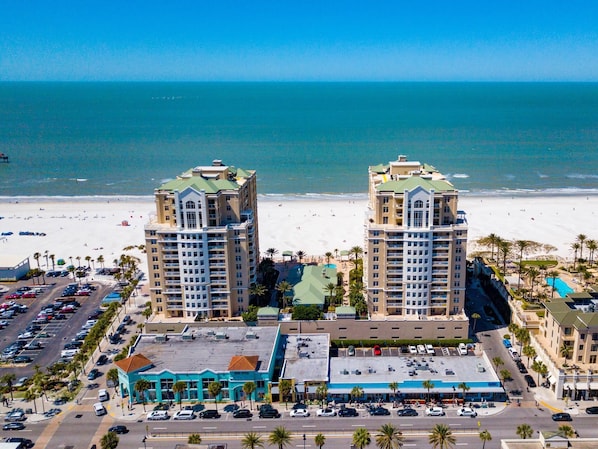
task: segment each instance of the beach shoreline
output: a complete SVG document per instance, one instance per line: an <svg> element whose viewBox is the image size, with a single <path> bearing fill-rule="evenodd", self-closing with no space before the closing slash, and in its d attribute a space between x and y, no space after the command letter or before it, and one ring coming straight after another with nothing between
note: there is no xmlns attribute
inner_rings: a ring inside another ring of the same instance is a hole
<svg viewBox="0 0 598 449"><path fill-rule="evenodd" d="M0 254L29 258L32 268L38 266L32 255L39 252L41 268L47 270L45 255L54 254L56 259L81 258L75 263L86 264L85 257L95 260L102 254L106 267L125 253L124 247L144 245L144 227L155 210L153 196L99 196L95 197L0 197L0 233L13 232L8 236L0 236ZM571 245L579 234L585 234L589 240L598 237L593 225L598 220L598 194L587 193L554 195L540 194L484 195L464 194L459 197L459 209L465 211L469 227L468 254L479 249L474 241L493 232L504 239L518 239L531 240L555 246L557 250L549 254L565 259L573 259ZM364 247L364 236L367 202L366 194L349 195L260 195L258 203L260 250L263 256L269 248L277 249L279 256L284 251L302 251L312 258L322 258L326 252L348 250L355 246ZM140 258L142 270L147 270L146 255L135 249L126 252ZM34 235L18 235L29 231Z"/></svg>

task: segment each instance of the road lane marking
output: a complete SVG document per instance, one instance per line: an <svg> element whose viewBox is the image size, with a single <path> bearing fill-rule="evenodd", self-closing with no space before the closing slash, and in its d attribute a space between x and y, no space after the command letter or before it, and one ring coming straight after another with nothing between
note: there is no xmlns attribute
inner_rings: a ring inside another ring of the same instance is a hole
<svg viewBox="0 0 598 449"><path fill-rule="evenodd" d="M153 427L154 430L167 430L167 427Z"/></svg>
<svg viewBox="0 0 598 449"><path fill-rule="evenodd" d="M218 427L216 426L204 426L203 429L210 430L218 429Z"/></svg>
<svg viewBox="0 0 598 449"><path fill-rule="evenodd" d="M254 429L262 429L266 428L266 426L253 426Z"/></svg>
<svg viewBox="0 0 598 449"><path fill-rule="evenodd" d="M301 427L306 428L314 428L317 426L315 425L304 425Z"/></svg>
<svg viewBox="0 0 598 449"><path fill-rule="evenodd" d="M411 427L414 425L412 424L400 424L400 427Z"/></svg>

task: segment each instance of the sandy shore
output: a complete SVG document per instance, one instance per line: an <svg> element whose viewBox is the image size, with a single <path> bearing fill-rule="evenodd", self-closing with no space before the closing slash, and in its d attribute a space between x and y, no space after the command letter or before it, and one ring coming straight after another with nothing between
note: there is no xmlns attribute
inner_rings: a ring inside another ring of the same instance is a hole
<svg viewBox="0 0 598 449"><path fill-rule="evenodd" d="M144 244L144 227L154 209L153 197L136 197L132 198L93 198L53 199L2 198L0 204L0 233L13 232L13 236L0 236L0 255L30 256L32 268L37 265L32 257L35 252L41 253L40 264L46 270L45 254L54 254L56 259L63 258L69 263L72 256L74 263L86 264L85 257L95 260L102 254L107 267L123 253L126 246ZM578 234L584 234L590 239L598 239L598 231L594 225L598 220L598 196L575 195L549 196L530 195L522 196L464 196L460 198L459 208L466 211L469 225L470 251L476 249L474 241L479 237L494 233L506 239L527 239L550 244L558 248L553 254L565 258L573 258L571 246ZM263 255L268 248L276 248L279 252L303 250L308 256L321 256L328 251L347 250L354 246L364 246L364 225L366 200L334 197L330 199L295 199L288 201L264 197L259 202L259 218L260 248ZM141 258L142 264L146 265L145 255L135 250L126 252ZM18 235L22 230L46 235Z"/></svg>

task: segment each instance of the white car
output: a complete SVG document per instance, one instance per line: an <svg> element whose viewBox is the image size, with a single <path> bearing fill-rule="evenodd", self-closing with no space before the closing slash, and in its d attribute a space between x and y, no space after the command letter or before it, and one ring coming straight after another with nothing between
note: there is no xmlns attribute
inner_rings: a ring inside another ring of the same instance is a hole
<svg viewBox="0 0 598 449"><path fill-rule="evenodd" d="M426 351L428 355L435 355L435 351L433 346L430 344L426 344L425 347L426 347Z"/></svg>
<svg viewBox="0 0 598 449"><path fill-rule="evenodd" d="M196 418L196 416L193 410L181 410L176 412L173 416L173 420L192 420Z"/></svg>
<svg viewBox="0 0 598 449"><path fill-rule="evenodd" d="M20 334L19 334L17 338L20 339L29 339L34 337L34 334L31 332L24 332Z"/></svg>
<svg viewBox="0 0 598 449"><path fill-rule="evenodd" d="M467 407L466 407L459 409L457 412L458 416L467 416L472 417L472 418L477 416L477 412L471 408Z"/></svg>
<svg viewBox="0 0 598 449"><path fill-rule="evenodd" d="M440 407L430 407L426 409L425 414L428 416L444 416L445 414L444 410Z"/></svg>
<svg viewBox="0 0 598 449"><path fill-rule="evenodd" d="M162 410L157 410L159 411L152 411L147 414L147 419L150 420L168 420L169 416L167 412Z"/></svg>
<svg viewBox="0 0 598 449"><path fill-rule="evenodd" d="M335 410L330 408L324 408L322 409L318 409L316 414L317 414L318 417L332 417L337 415L335 414L337 414Z"/></svg>
<svg viewBox="0 0 598 449"><path fill-rule="evenodd" d="M309 417L310 415L309 411L307 409L299 408L297 409L291 410L290 415L292 417Z"/></svg>
<svg viewBox="0 0 598 449"><path fill-rule="evenodd" d="M416 346L412 345L410 345L409 348L409 352L412 354L417 354L417 350Z"/></svg>

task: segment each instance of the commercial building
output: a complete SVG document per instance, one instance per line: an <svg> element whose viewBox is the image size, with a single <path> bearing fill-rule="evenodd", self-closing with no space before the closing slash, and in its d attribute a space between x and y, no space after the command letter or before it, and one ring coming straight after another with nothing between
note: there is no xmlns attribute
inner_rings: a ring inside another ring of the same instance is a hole
<svg viewBox="0 0 598 449"><path fill-rule="evenodd" d="M280 348L280 332L278 327L244 327L224 327L216 329L203 327L187 329L178 334L144 334L139 337L131 350L130 356L115 363L118 368L121 397L128 397L130 402L142 402L143 398L140 392L135 390L135 384L140 378L149 381L149 388L143 393L147 402L174 401L180 399L173 391L173 385L181 380L187 386L181 394L181 401L203 401L214 400L207 389L211 382L219 382L222 388L218 397L219 401L250 400L243 392L243 385L248 382L254 382L255 389L251 396L252 400L261 400L267 395L276 365L282 363L283 352Z"/></svg>
<svg viewBox="0 0 598 449"><path fill-rule="evenodd" d="M29 257L23 258L19 256L5 254L0 256L0 281L18 281L26 276L30 269Z"/></svg>
<svg viewBox="0 0 598 449"><path fill-rule="evenodd" d="M447 179L432 166L409 160L404 156L399 156L398 160L369 168L369 207L366 225L366 242L364 272L369 310L374 319L377 315L386 319L397 317L415 320L424 320L430 317L447 317L462 315L465 304L467 225L464 213L458 210L458 191Z"/></svg>
<svg viewBox="0 0 598 449"><path fill-rule="evenodd" d="M259 253L256 174L254 170L245 170L225 165L220 161L214 161L212 165L195 167L158 187L155 191L156 213L145 227L145 237L148 262L148 275L153 312L158 316L184 318L191 321L195 319L228 318L239 315L249 307L249 286L255 282Z"/></svg>

